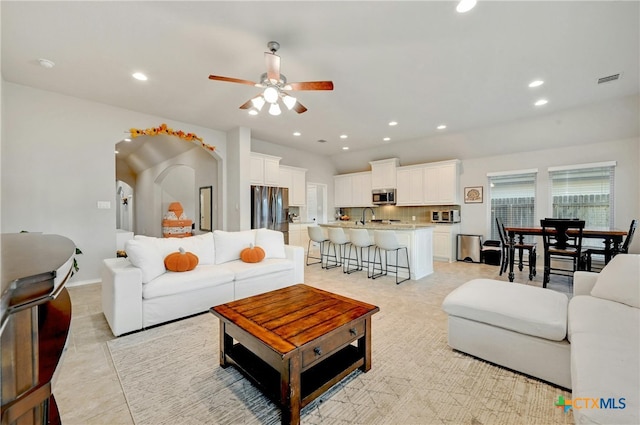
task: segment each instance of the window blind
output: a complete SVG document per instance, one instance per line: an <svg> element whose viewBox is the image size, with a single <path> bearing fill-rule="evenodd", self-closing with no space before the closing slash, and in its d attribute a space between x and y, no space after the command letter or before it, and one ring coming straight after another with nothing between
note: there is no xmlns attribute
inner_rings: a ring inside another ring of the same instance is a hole
<svg viewBox="0 0 640 425"><path fill-rule="evenodd" d="M503 174L491 174L488 176L489 180L489 185L491 208L491 238L499 241L499 236L496 223L496 216L507 226L529 227L534 225L535 211L535 190L537 173L528 171L523 173Z"/></svg>
<svg viewBox="0 0 640 425"><path fill-rule="evenodd" d="M611 165L607 164L581 168L577 167L566 169L550 170L549 176L552 211L552 217L565 218L578 218L585 221L587 228L613 228L614 206L615 163Z"/></svg>

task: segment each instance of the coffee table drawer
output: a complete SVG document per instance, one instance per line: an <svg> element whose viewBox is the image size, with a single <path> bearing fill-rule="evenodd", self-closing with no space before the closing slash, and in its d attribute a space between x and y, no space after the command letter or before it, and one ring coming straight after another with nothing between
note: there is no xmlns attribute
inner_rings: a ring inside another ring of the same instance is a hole
<svg viewBox="0 0 640 425"><path fill-rule="evenodd" d="M304 369L313 364L325 358L336 350L346 345L363 336L365 332L365 321L358 321L358 322L340 328L315 341L306 348L302 350L302 368Z"/></svg>

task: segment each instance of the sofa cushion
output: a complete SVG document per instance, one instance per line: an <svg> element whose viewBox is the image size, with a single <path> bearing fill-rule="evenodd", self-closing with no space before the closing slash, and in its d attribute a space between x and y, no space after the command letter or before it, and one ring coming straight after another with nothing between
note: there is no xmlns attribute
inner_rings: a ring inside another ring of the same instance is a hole
<svg viewBox="0 0 640 425"><path fill-rule="evenodd" d="M282 259L286 258L284 239L283 233L278 231L267 229L258 229L256 233L256 238L255 242L256 246L260 246L265 252L265 258L278 258Z"/></svg>
<svg viewBox="0 0 640 425"><path fill-rule="evenodd" d="M627 338L634 334L638 335L640 326L640 309L632 307L613 301L606 300L586 295L574 296L569 303L568 326L568 339L572 342L574 334L594 332L623 338Z"/></svg>
<svg viewBox="0 0 640 425"><path fill-rule="evenodd" d="M288 259L266 259L258 263L245 263L241 261L236 261L225 263L224 267L228 270L233 272L235 276L235 280L238 281L281 271L286 270L294 269L294 262Z"/></svg>
<svg viewBox="0 0 640 425"><path fill-rule="evenodd" d="M142 276L142 283L147 283L161 275L166 271L164 264L164 257L151 237L146 239L134 239L128 240L125 244L125 248L128 258L133 265L141 270Z"/></svg>
<svg viewBox="0 0 640 425"><path fill-rule="evenodd" d="M161 238L137 235L133 238L137 240L146 240L150 241L156 245L156 247L164 258L171 253L178 251L181 247L186 251L191 252L197 256L199 260L199 264L206 265L211 265L215 264L215 251L213 233L209 232L204 234L181 238Z"/></svg>
<svg viewBox="0 0 640 425"><path fill-rule="evenodd" d="M640 255L625 254L621 254L614 257L601 271L591 292L592 296L625 304L636 308L640 308L640 286L638 278L640 274Z"/></svg>
<svg viewBox="0 0 640 425"><path fill-rule="evenodd" d="M175 294L199 289L203 288L216 286L233 281L234 277L234 273L223 266L211 265L200 265L193 270L186 272L167 272L143 286L143 298L147 299Z"/></svg>
<svg viewBox="0 0 640 425"><path fill-rule="evenodd" d="M255 244L255 237L256 231L254 230L231 232L216 230L213 233L215 248L215 264L222 264L230 261L239 260L241 251L251 245L249 244Z"/></svg>
<svg viewBox="0 0 640 425"><path fill-rule="evenodd" d="M537 287L488 279L474 279L464 284L450 293L445 299L442 306L448 314L480 322L525 334L557 341L561 341L566 337L568 296L558 292Z"/></svg>
<svg viewBox="0 0 640 425"><path fill-rule="evenodd" d="M571 345L571 365L572 399L595 398L605 399L609 404L613 398L618 409L608 408L573 409L575 424L638 424L640 408L640 365L638 361L640 354L640 344L636 322L636 332L624 337L598 332L588 332L573 334ZM625 406L623 410L620 398L624 398Z"/></svg>

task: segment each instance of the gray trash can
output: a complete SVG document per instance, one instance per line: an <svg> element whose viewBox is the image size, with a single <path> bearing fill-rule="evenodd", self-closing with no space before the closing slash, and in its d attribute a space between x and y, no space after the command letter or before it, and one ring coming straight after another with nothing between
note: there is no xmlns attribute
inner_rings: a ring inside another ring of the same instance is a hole
<svg viewBox="0 0 640 425"><path fill-rule="evenodd" d="M482 242L482 235L473 235L457 234L457 260L477 263L481 262Z"/></svg>

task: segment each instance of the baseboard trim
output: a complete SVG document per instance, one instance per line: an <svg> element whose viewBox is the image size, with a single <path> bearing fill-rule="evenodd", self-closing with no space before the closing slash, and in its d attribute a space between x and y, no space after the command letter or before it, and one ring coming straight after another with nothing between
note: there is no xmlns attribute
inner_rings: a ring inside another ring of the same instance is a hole
<svg viewBox="0 0 640 425"><path fill-rule="evenodd" d="M82 280L71 282L66 283L66 287L72 287L88 285L88 284L101 283L101 279L90 279L86 280Z"/></svg>

